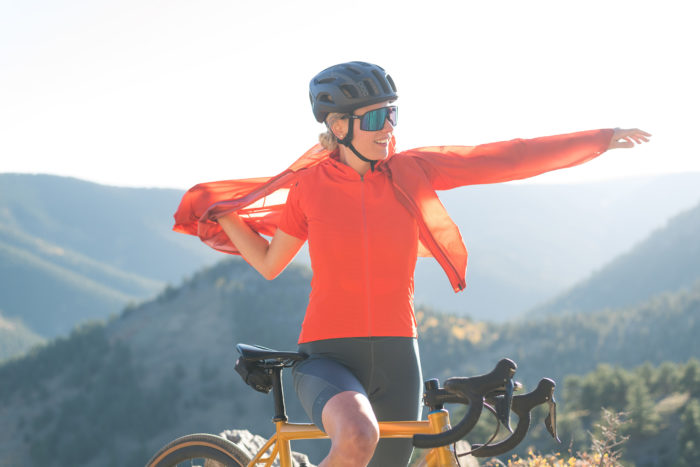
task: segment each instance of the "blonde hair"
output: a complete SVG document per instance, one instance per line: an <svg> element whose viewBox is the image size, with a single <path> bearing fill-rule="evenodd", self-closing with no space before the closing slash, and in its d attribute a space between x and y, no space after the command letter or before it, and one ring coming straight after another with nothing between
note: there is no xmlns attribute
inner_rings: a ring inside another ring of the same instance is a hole
<svg viewBox="0 0 700 467"><path fill-rule="evenodd" d="M336 121L345 117L345 114L339 113L329 113L326 119L326 126L327 128L325 132L319 135L319 141L322 147L330 151L334 151L338 146L338 139L333 133L330 128Z"/></svg>

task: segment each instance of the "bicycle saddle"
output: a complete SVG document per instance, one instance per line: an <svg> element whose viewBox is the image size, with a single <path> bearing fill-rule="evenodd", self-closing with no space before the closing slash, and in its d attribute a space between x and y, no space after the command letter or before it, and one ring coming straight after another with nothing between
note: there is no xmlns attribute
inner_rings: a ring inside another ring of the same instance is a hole
<svg viewBox="0 0 700 467"><path fill-rule="evenodd" d="M251 361L271 360L288 361L294 361L306 359L307 355L303 353L288 351L280 351L267 348L262 346L240 343L235 346L238 352L244 360Z"/></svg>

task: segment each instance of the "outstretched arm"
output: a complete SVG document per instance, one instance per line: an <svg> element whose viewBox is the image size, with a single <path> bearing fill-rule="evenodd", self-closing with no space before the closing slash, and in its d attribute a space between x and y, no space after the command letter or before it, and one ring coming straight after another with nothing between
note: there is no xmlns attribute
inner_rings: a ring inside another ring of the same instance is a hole
<svg viewBox="0 0 700 467"><path fill-rule="evenodd" d="M596 157L610 149L631 147L642 142L648 141L649 134L637 129L625 130L602 129L530 139L521 139L485 144L473 147L463 146L447 146L419 148L403 152L419 163L433 188L437 190L450 189L459 186L476 184L497 183L528 178L550 171L579 165Z"/></svg>
<svg viewBox="0 0 700 467"><path fill-rule="evenodd" d="M611 139L608 149L625 148L630 148L635 146L635 143L640 144L643 142L648 142L652 135L639 129L624 129L616 128Z"/></svg>
<svg viewBox="0 0 700 467"><path fill-rule="evenodd" d="M231 213L217 219L217 221L244 258L251 265L264 277L269 280L273 279L278 276L291 261L299 250L305 241L288 234L278 228L269 242L252 229L235 213Z"/></svg>

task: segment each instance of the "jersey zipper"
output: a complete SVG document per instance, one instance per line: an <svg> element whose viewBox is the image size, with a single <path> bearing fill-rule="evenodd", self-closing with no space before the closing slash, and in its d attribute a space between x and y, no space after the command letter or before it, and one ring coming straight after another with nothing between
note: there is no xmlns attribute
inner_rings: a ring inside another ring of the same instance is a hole
<svg viewBox="0 0 700 467"><path fill-rule="evenodd" d="M370 285L371 287L369 259L370 258L369 249L369 243L368 224L366 208L366 198L364 177L361 175L361 204L363 227L362 225L363 241L364 269L366 312L367 335L372 336L371 314Z"/></svg>

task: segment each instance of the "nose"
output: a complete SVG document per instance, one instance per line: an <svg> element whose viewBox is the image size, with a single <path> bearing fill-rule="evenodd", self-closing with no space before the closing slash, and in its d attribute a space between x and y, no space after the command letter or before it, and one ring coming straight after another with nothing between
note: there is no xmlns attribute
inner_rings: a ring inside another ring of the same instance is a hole
<svg viewBox="0 0 700 467"><path fill-rule="evenodd" d="M391 123L388 117L388 115L386 119L385 117L384 125L382 129L383 132L389 132L393 131L394 127Z"/></svg>

